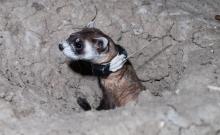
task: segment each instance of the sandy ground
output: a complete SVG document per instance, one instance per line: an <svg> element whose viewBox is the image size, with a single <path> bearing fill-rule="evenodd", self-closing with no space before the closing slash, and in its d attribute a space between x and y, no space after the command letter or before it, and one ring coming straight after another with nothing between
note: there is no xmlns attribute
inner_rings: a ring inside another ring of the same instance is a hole
<svg viewBox="0 0 220 135"><path fill-rule="evenodd" d="M120 0L14 0L0 0L0 135L117 135L220 135L220 21L215 21L214 16L220 13L220 1L216 0ZM127 106L107 111L93 111L84 112L76 102L76 98L80 96L87 98L94 108L98 106L102 94L95 77L81 75L71 70L63 54L58 50L57 45L60 41L67 38L69 34L76 31L86 25L95 14L95 4L98 9L98 15L96 21L96 26L112 37L115 42L126 48L129 54L145 46L147 47L130 58L140 79L144 80L143 84L147 87L141 94L137 103L132 103Z"/></svg>

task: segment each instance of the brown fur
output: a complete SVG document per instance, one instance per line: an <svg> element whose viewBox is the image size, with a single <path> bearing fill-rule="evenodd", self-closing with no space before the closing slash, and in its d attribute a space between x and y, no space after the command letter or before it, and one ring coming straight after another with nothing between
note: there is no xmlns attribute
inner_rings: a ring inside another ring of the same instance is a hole
<svg viewBox="0 0 220 135"><path fill-rule="evenodd" d="M129 62L125 64L122 69L121 69L116 72L110 74L109 76L105 77L100 77L100 85L102 86L103 90L103 94L106 101L105 102L111 106L108 107L112 108L116 106L123 106L127 103L137 98L140 92L140 91L144 89L144 87L139 80L131 64Z"/></svg>

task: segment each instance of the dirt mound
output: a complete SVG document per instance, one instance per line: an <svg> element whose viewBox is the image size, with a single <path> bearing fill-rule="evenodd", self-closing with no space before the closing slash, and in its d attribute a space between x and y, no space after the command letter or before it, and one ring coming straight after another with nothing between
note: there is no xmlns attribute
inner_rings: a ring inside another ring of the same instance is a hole
<svg viewBox="0 0 220 135"><path fill-rule="evenodd" d="M38 1L34 0L21 0L17 1L9 0L0 0L0 116L0 134L62 134L132 134L184 134L219 134L220 96L220 22L214 19L215 15L220 13L220 2L213 0L187 0L183 1L173 0L136 0L132 1L114 0L103 1L97 0L91 1L65 0L61 1L51 0ZM96 21L97 27L112 37L115 42L121 45L131 54L137 51L130 59L139 77L147 89L141 94L138 103L113 110L99 112L95 111L84 112L76 102L76 98L80 96L86 97L94 108L98 106L102 95L97 83L97 79L93 76L81 75L71 70L65 57L58 49L57 44L64 39L87 24L95 14L95 4L98 9L98 15Z"/></svg>

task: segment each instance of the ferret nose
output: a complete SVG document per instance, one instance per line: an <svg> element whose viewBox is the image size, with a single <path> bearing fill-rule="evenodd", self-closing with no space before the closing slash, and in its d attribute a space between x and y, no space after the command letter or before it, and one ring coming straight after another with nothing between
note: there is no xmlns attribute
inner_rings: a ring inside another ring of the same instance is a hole
<svg viewBox="0 0 220 135"><path fill-rule="evenodd" d="M61 44L58 45L60 51L63 51L64 49L63 45Z"/></svg>

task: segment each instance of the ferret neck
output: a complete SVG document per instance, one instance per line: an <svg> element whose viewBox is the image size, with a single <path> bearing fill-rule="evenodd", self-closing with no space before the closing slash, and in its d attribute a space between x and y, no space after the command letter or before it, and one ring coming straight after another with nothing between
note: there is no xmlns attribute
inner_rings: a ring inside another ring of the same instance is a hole
<svg viewBox="0 0 220 135"><path fill-rule="evenodd" d="M125 59L125 61L127 61L127 53L125 49L118 45L116 45L116 48L118 53L111 61L107 63L97 64L92 64L92 70L94 75L99 76L107 76L113 72L115 72L122 68L123 66L120 68L119 69L115 71L116 70L112 71L111 69L111 65L114 65L113 60L114 59L119 59L119 60L123 58L121 57L123 54L123 57L124 55L123 60ZM126 62L123 62L123 65L126 63Z"/></svg>

